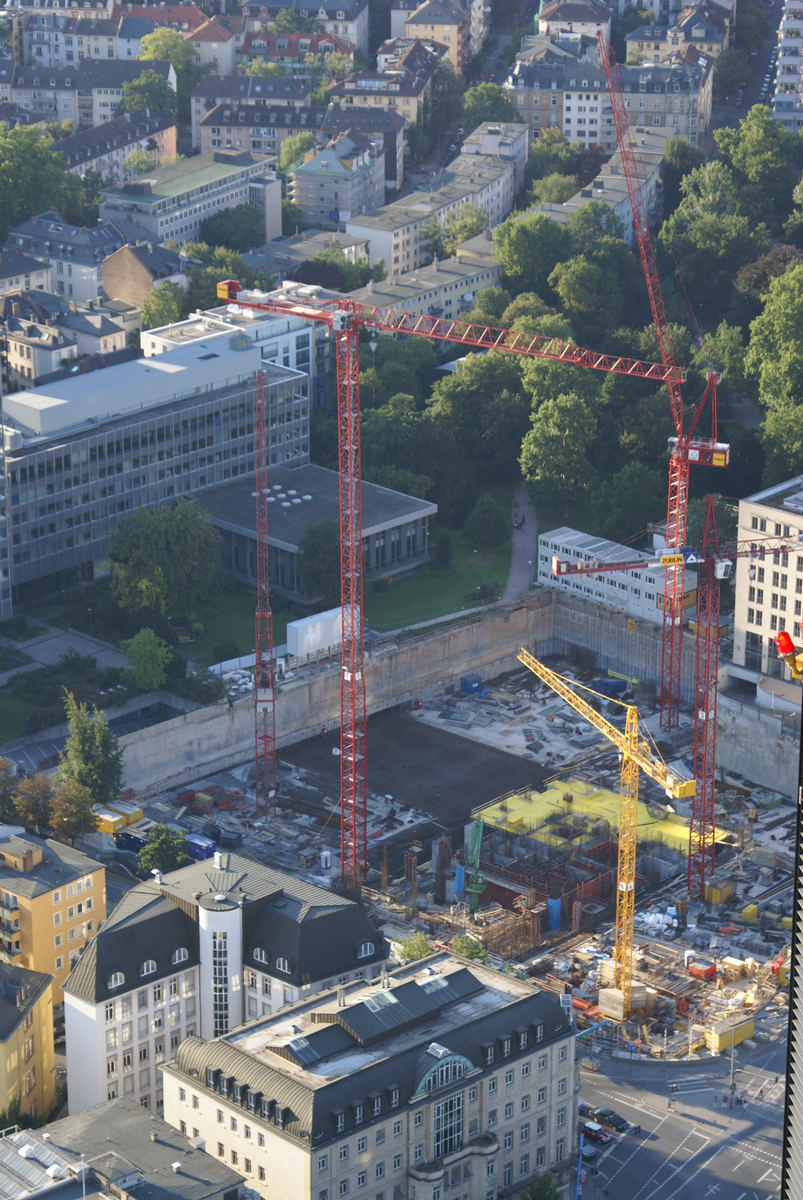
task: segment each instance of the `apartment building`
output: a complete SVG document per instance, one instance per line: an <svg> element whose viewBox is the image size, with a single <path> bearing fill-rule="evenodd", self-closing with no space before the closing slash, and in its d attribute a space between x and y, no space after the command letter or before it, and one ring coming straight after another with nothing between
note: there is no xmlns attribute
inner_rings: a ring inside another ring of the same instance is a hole
<svg viewBox="0 0 803 1200"><path fill-rule="evenodd" d="M145 69L155 71L175 90L176 82L175 71L169 63L102 60L87 59L73 66L30 66L14 65L0 71L0 101L18 104L23 110L35 112L48 121L73 121L76 126L96 126L112 120L122 99L124 83L138 79Z"/></svg>
<svg viewBox="0 0 803 1200"><path fill-rule="evenodd" d="M78 227L66 222L54 208L23 221L8 234L8 248L49 264L54 289L59 296L80 304L98 303L103 295L103 262L106 257L130 241L148 240L148 230L119 213L123 220L101 220L92 228Z"/></svg>
<svg viewBox="0 0 803 1200"><path fill-rule="evenodd" d="M532 140L545 128L558 127L570 141L579 141L583 146L600 145L613 153L617 143L603 66L598 60L593 43L579 35L561 36L553 46L547 36L540 36L525 54L519 56L503 84L504 93L528 125ZM699 135L708 127L711 118L714 58L687 46L664 61L620 66L619 72L630 125L664 129L697 145Z"/></svg>
<svg viewBox="0 0 803 1200"><path fill-rule="evenodd" d="M321 137L332 139L349 130L375 141L381 140L384 153L386 196L402 188L404 177L405 120L401 114L389 108L356 108L352 106L343 106L330 102L325 111L320 124Z"/></svg>
<svg viewBox="0 0 803 1200"><path fill-rule="evenodd" d="M263 101L252 102L242 101L235 103L222 103L209 110L199 121L199 146L202 154L209 153L217 149L242 150L269 156L278 160L284 140L301 132L318 132L324 109L316 107L272 106Z"/></svg>
<svg viewBox="0 0 803 1200"><path fill-rule="evenodd" d="M316 9L309 11L327 32L360 48L365 55L369 55L369 0L321 0ZM247 0L239 7L244 21L244 33L256 30L266 31L279 13L287 6L279 0Z"/></svg>
<svg viewBox="0 0 803 1200"><path fill-rule="evenodd" d="M514 161L480 154L460 154L432 185L410 194L377 211L346 221L346 232L352 236L363 237L370 243L370 263L383 260L391 280L422 265L432 257L428 239L420 230L433 215L442 223L450 213L459 211L466 202L486 210L490 226L499 224L511 211L514 197Z"/></svg>
<svg viewBox="0 0 803 1200"><path fill-rule="evenodd" d="M1 826L0 831L0 889L2 893L2 919L0 923L0 962L53 977L53 1004L61 1006L62 986L74 962L106 916L105 867L78 851L51 839L39 839L17 827Z"/></svg>
<svg viewBox="0 0 803 1200"><path fill-rule="evenodd" d="M279 123L272 117L275 110L290 106L304 113L310 112L316 114L320 110L310 109L310 85L307 79L262 77L257 76L208 74L202 78L193 90L190 99L190 111L193 149L201 149L201 122L212 109L219 105L224 105L233 110L241 104L251 104L263 106L265 110L265 119L259 123L265 127ZM308 128L317 129L318 120L315 114L307 119ZM273 152L266 145L265 152ZM301 128L306 124L302 117Z"/></svg>
<svg viewBox="0 0 803 1200"><path fill-rule="evenodd" d="M393 61L375 71L358 71L331 82L326 89L328 101L337 103L345 109L393 108L408 124L414 124L427 101L432 99L432 81L437 64L443 56L445 47L433 39L413 38Z"/></svg>
<svg viewBox="0 0 803 1200"><path fill-rule="evenodd" d="M147 176L103 189L98 219L114 221L123 218L143 226L146 239L159 242L171 239L179 243L198 241L202 222L214 213L248 203L264 213L266 241L281 234L281 185L270 165L268 157L245 150L228 150L220 149L156 169Z"/></svg>
<svg viewBox="0 0 803 1200"><path fill-rule="evenodd" d="M784 0L778 31L778 51L775 80L775 89L772 101L772 116L791 132L798 133L803 129L803 58L800 51L803 34L803 6L799 0Z"/></svg>
<svg viewBox="0 0 803 1200"><path fill-rule="evenodd" d="M727 12L714 6L695 4L678 14L674 23L668 27L661 24L642 25L625 36L627 64L637 64L647 61L660 61L681 50L686 46L693 46L700 52L716 59L729 44L732 32Z"/></svg>
<svg viewBox="0 0 803 1200"><path fill-rule="evenodd" d="M803 613L803 477L795 477L739 501L737 542L746 548L755 542L759 552L756 556L739 557L735 559L733 664L764 675L789 677L788 672L779 658L774 639L779 630L798 630ZM789 551L760 552L761 539L781 538L789 541Z"/></svg>
<svg viewBox="0 0 803 1200"><path fill-rule="evenodd" d="M424 42L432 41L446 47L446 57L453 67L456 75L460 80L465 74L470 58L470 39L471 9L463 7L459 0L423 0L407 18L405 25L405 35Z"/></svg>
<svg viewBox="0 0 803 1200"><path fill-rule="evenodd" d="M491 156L510 161L513 165L512 187L515 195L524 184L526 168L530 149L529 133L525 125L511 122L507 123L484 122L468 134L463 141L460 161L464 169L471 169L470 161L463 162L464 156L477 155Z"/></svg>
<svg viewBox="0 0 803 1200"><path fill-rule="evenodd" d="M163 1109L162 1071L185 1039L219 1039L248 1020L268 1017L333 986L378 977L386 960L385 941L356 903L272 869L244 855L219 852L214 857L134 886L79 958L65 986L65 1015L70 1114L117 1096L133 1097L154 1113Z"/></svg>
<svg viewBox="0 0 803 1200"><path fill-rule="evenodd" d="M600 31L609 42L613 12L612 8L598 0L549 0L541 7L538 17L538 31L540 35L556 36L565 31L570 30L576 34L589 37L595 41Z"/></svg>
<svg viewBox="0 0 803 1200"><path fill-rule="evenodd" d="M278 33L272 30L259 30L246 33L237 49L237 63L249 67L257 63L270 63L280 66L292 75L309 76L308 56L312 55L323 59L326 54L333 53L353 57L354 45L330 33L312 33L289 32Z"/></svg>
<svg viewBox="0 0 803 1200"><path fill-rule="evenodd" d="M50 1115L56 1104L56 1084L54 1042L52 976L0 962L0 1110L8 1113L13 1101L19 1101L19 1117L37 1121Z"/></svg>
<svg viewBox="0 0 803 1200"><path fill-rule="evenodd" d="M664 569L658 561L658 553L638 552L629 547L563 526L539 535L536 570L536 580L539 585L560 590L567 594L622 611L633 617L660 624L663 618L664 586ZM693 619L696 614L696 571L684 569L683 592L683 619ZM613 570L575 574L553 569L553 562L618 568ZM619 564L638 564L619 570Z"/></svg>
<svg viewBox="0 0 803 1200"><path fill-rule="evenodd" d="M361 980L301 1001L284 1013L256 1021L214 1040L187 1038L164 1070L164 1118L189 1136L200 1138L208 1154L241 1170L249 1187L266 1200L327 1200L348 1195L407 1196L430 1200L451 1194L478 1200L519 1193L548 1169L563 1188L574 1170L578 1078L571 1010L563 998L443 952L370 981Z"/></svg>
<svg viewBox="0 0 803 1200"><path fill-rule="evenodd" d="M82 178L90 171L96 172L105 178L121 179L134 176L135 172L125 164L134 150L145 151L153 167L157 167L163 158L174 158L177 152L176 123L145 110L132 114L124 114L94 128L81 130L52 143L51 150L62 154L67 171Z"/></svg>
<svg viewBox="0 0 803 1200"><path fill-rule="evenodd" d="M398 276L395 280L385 279L351 293L352 300L367 306L387 307L400 311L424 313L449 319L458 319L474 307L478 293L489 287L500 286L502 279L502 269L499 263L488 263L478 266L464 260L459 252L455 256Z"/></svg>
<svg viewBox="0 0 803 1200"><path fill-rule="evenodd" d="M333 139L325 145L305 152L300 160L294 164L288 173L288 195L300 207L303 225L323 229L338 229L342 222L382 206L385 198L385 172L383 144L350 131Z"/></svg>
<svg viewBox="0 0 803 1200"><path fill-rule="evenodd" d="M51 268L50 264L20 251L14 247L6 246L0 250L0 297L22 289L33 289L49 290L51 283Z"/></svg>

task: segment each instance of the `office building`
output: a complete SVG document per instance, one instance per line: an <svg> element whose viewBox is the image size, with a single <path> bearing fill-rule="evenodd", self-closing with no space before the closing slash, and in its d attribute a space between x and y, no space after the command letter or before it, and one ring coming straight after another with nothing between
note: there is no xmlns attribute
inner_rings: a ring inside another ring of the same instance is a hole
<svg viewBox="0 0 803 1200"><path fill-rule="evenodd" d="M481 1200L519 1193L544 1171L551 1171L560 1185L566 1185L574 1164L578 1079L571 1008L562 997L443 952L373 980L353 982L295 1004L285 1013L252 1022L215 1040L188 1037L164 1072L165 1118L176 1127L202 1140L208 1153L243 1170L248 1186L268 1200L325 1200L358 1194L432 1200L451 1195Z"/></svg>
<svg viewBox="0 0 803 1200"><path fill-rule="evenodd" d="M70 1113L118 1096L133 1097L156 1113L162 1109L162 1071L186 1038L211 1039L221 1037L247 1020L269 1016L323 990L380 974L386 958L385 942L357 903L269 868L244 855L219 852L212 858L136 885L120 903L78 960L64 989Z"/></svg>

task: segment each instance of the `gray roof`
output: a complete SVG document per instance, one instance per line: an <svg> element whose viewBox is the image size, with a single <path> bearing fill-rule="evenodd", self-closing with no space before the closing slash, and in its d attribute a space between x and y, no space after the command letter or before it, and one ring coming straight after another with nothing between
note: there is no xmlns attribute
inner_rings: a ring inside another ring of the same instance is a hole
<svg viewBox="0 0 803 1200"><path fill-rule="evenodd" d="M269 543L296 552L308 526L329 518L337 520L339 515L339 477L337 472L311 464L299 467L272 466L270 473L271 490L276 499L268 505ZM196 498L218 527L256 537L256 519L253 495L254 477L242 477L199 493ZM433 516L437 511L437 506L428 501L412 497L363 481L362 490L363 537L391 528L406 520L410 521L426 515Z"/></svg>
<svg viewBox="0 0 803 1200"><path fill-rule="evenodd" d="M34 272L46 268L49 264L45 261L30 256L12 247L6 247L0 250L0 280L5 280Z"/></svg>
<svg viewBox="0 0 803 1200"><path fill-rule="evenodd" d="M400 114L391 109L371 106L364 107L352 106L344 107L334 102L330 102L325 111L321 124L321 132L329 137L350 129L360 133L388 133L397 134L399 130L404 128L405 120Z"/></svg>
<svg viewBox="0 0 803 1200"><path fill-rule="evenodd" d="M299 986L306 980L330 979L362 962L367 966L386 958L384 941L355 902L266 866L242 854L222 854L219 859L207 859L163 876L162 881L148 880L135 886L123 898L78 959L64 986L66 992L98 1004L120 989L108 989L108 980L115 971L124 974L126 991L135 986L143 961L154 959L158 969L148 977L154 981L175 972L174 952L183 947L189 952L182 969L199 963L197 907L207 907L222 895L227 908L234 902L243 909L243 960L281 981ZM290 972L277 972L274 961L279 954L289 960ZM374 953L358 960L358 950L365 941L374 943ZM256 948L269 951L269 965L253 958Z"/></svg>
<svg viewBox="0 0 803 1200"><path fill-rule="evenodd" d="M270 101L265 99L240 101L224 101L217 104L204 115L199 122L200 126L239 124L263 124ZM281 105L270 109L270 124L276 127L318 130L325 112L322 107L312 106Z"/></svg>
<svg viewBox="0 0 803 1200"><path fill-rule="evenodd" d="M242 1184L242 1177L215 1157L193 1147L189 1139L160 1118L143 1109L135 1098L118 1098L56 1121L44 1128L21 1131L12 1138L18 1148L28 1142L33 1151L26 1159L19 1157L18 1164L29 1162L39 1170L40 1178L30 1183L44 1190L54 1188L54 1180L45 1173L48 1165L79 1166L82 1155L89 1166L85 1191L86 1197L135 1194L150 1200L218 1200ZM64 1191L63 1183L56 1194L82 1197L80 1177L75 1191ZM14 1195L19 1197L32 1188L16 1189Z"/></svg>
<svg viewBox="0 0 803 1200"><path fill-rule="evenodd" d="M42 839L27 833L10 832L7 826L0 829L0 887L11 893L31 899L65 886L71 882L103 869L100 863L79 851L53 839ZM29 871L21 872L6 867L4 850L20 858L26 848L37 848L42 850L42 860Z"/></svg>
<svg viewBox="0 0 803 1200"><path fill-rule="evenodd" d="M345 20L353 20L366 6L369 0L321 0L316 11L316 16L322 9L326 15L326 19L337 20L344 20L340 13L345 13ZM291 10L304 9L305 4L295 0L250 0L240 6L242 13L251 16L258 16L264 12L271 17L275 17L279 12L287 9Z"/></svg>
<svg viewBox="0 0 803 1200"><path fill-rule="evenodd" d="M88 89L102 87L120 90L125 82L138 79L145 70L152 70L167 80L171 71L171 64L154 61L138 61L93 59L87 58L72 67L46 67L41 65L25 66L15 65L12 74L12 87L49 87L51 79L56 89Z"/></svg>
<svg viewBox="0 0 803 1200"><path fill-rule="evenodd" d="M33 216L11 230L8 236L8 243L15 248L23 248L50 260L69 257L73 262L89 265L99 265L106 256L130 241L148 240L148 232L126 217L100 220L91 228L74 225L64 220L57 210L52 209Z"/></svg>
<svg viewBox="0 0 803 1200"><path fill-rule="evenodd" d="M175 1061L164 1069L170 1074L195 1079L195 1087L206 1087L210 1070L212 1087L230 1079L282 1112L282 1135L316 1148L338 1137L337 1114L345 1116L344 1136L385 1118L392 1107L403 1113L440 1057L450 1054L463 1058L469 1078L531 1054L536 1046L572 1038L571 1018L560 1005L559 997L445 953L397 970L377 984L356 983L299 1003L273 1017L255 1021L213 1042L188 1037L180 1046ZM354 1104L363 1103L363 1122L355 1120ZM373 1101L378 1097L380 1113L373 1117ZM487 1064L488 1049L494 1048L494 1063ZM260 1104L254 1115L260 1120Z"/></svg>
<svg viewBox="0 0 803 1200"><path fill-rule="evenodd" d="M233 75L223 76L211 74L203 77L192 91L192 98L212 99L220 103L233 100L272 101L285 104L292 99L302 101L309 95L310 87L308 80L286 77L252 76Z"/></svg>
<svg viewBox="0 0 803 1200"><path fill-rule="evenodd" d="M50 984L54 977L49 974L30 970L0 962L0 1041L6 1041Z"/></svg>
<svg viewBox="0 0 803 1200"><path fill-rule="evenodd" d="M173 120L143 110L134 114L126 114L91 128L84 129L51 143L51 150L61 153L68 169L92 160L115 148L127 146L169 128L174 124Z"/></svg>
<svg viewBox="0 0 803 1200"><path fill-rule="evenodd" d="M559 91L584 90L606 91L606 80L602 65L575 61L550 61L546 58L532 58L528 61L519 60L513 65L508 76L509 87L521 86L532 87L537 83L541 89L554 85ZM618 67L623 93L639 93L642 83L647 93L658 94L675 90L676 84L682 92L698 90L707 71L713 63L713 59L700 58L699 65L688 63L674 55L672 59L659 63L623 64Z"/></svg>

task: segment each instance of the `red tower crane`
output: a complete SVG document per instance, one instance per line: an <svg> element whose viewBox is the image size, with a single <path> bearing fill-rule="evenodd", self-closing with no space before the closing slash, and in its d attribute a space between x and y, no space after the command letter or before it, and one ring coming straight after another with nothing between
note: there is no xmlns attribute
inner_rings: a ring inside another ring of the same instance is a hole
<svg viewBox="0 0 803 1200"><path fill-rule="evenodd" d="M361 328L396 334L420 336L483 350L500 349L525 356L547 358L558 362L674 385L680 382L681 374L673 363L654 363L591 351L563 340L360 304L348 298L300 298L280 292L268 293L243 290L239 282L228 280L217 284L217 299L266 313L296 317L330 326L335 338L337 377L338 459L340 482L340 527L342 619L342 657L340 701L341 827L341 867L343 875L357 881L364 876L367 866L366 703L363 656L363 599L358 335ZM265 503L264 525L265 587L257 602L269 614L267 586L267 507ZM271 621L259 625L258 642L263 653L272 646ZM275 747L265 735L257 746L257 767L270 749L275 761ZM257 480L258 513L266 482ZM274 709L275 687L270 683L271 715ZM266 462L264 431L260 457ZM261 398L262 415L255 423L264 422L264 396Z"/></svg>
<svg viewBox="0 0 803 1200"><path fill-rule="evenodd" d="M692 410L688 429L684 429L684 412L679 380L667 383L675 436L670 439L670 455L667 512L667 547L678 553L686 543L689 467L692 462L698 465L723 467L728 466L730 447L717 441L716 377L711 373L702 398ZM643 194L638 181L638 164L630 133L629 120L614 54L601 30L598 37L620 154L632 211L634 231L640 254L660 356L666 366L675 365L669 325L662 296ZM662 728L671 729L678 724L681 665L683 606L683 568L671 562L665 566L660 707ZM709 396L711 396L712 438L695 436L696 427Z"/></svg>
<svg viewBox="0 0 803 1200"><path fill-rule="evenodd" d="M553 557L550 567L554 575L597 574L663 565L666 558L677 557L681 563L698 568L694 730L692 760L697 789L691 807L687 877L688 894L704 897L705 886L713 871L715 846L715 827L714 816L715 794L717 692L719 661L720 600L719 583L730 578L734 558L750 558L756 573L762 569L759 564L770 554L774 561L782 562L782 555L802 550L799 544L787 538L771 537L745 543L730 541L720 545L716 531L714 497L708 496L701 549L699 554L688 552L674 556L669 553L624 562L608 563L599 561L571 562ZM683 564L677 567L682 576Z"/></svg>

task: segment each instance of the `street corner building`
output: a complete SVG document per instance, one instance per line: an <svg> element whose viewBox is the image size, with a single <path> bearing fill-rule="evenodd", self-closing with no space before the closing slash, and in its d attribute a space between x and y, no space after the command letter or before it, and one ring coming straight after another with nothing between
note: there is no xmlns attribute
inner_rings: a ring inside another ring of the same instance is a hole
<svg viewBox="0 0 803 1200"><path fill-rule="evenodd" d="M329 1200L356 1194L374 1200L439 1200L443 1196L488 1200L520 1190L548 1169L564 1191L573 1171L577 1089L572 1015L563 998L444 951L376 978L352 981L211 1041L188 1036L164 1071L164 1118L213 1157L243 1172L248 1186L270 1200Z"/></svg>

